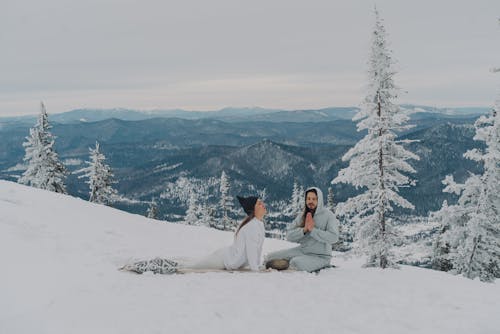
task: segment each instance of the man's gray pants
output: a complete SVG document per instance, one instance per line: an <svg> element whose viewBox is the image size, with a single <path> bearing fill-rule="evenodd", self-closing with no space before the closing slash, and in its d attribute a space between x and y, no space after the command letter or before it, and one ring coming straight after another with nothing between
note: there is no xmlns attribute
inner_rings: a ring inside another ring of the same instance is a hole
<svg viewBox="0 0 500 334"><path fill-rule="evenodd" d="M300 246L294 248L282 250L270 253L265 257L265 262L272 260L281 259L285 259L289 261L289 269L311 272L318 270L330 265L331 260L331 256L323 255L310 255L303 253Z"/></svg>

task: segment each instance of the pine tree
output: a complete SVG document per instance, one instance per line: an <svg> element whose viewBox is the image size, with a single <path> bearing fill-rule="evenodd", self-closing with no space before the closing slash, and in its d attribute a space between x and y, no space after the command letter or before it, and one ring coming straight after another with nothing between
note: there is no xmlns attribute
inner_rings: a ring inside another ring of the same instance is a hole
<svg viewBox="0 0 500 334"><path fill-rule="evenodd" d="M335 212L335 207L334 196L333 189L332 187L328 187L327 204L328 209L333 212Z"/></svg>
<svg viewBox="0 0 500 334"><path fill-rule="evenodd" d="M393 204L403 208L414 209L413 205L398 194L400 187L414 185L414 181L402 173L415 173L414 169L408 164L407 159L420 159L401 145L403 141L396 141L396 132L409 128L405 123L409 120L408 112L400 108L394 101L397 97L398 90L393 81L394 71L392 58L386 42L386 32L378 13L375 8L376 20L369 63L369 86L368 93L358 113L353 117L353 121L358 121L357 125L358 131L367 130L367 135L345 154L341 160L349 162L349 166L341 170L332 183L347 183L364 190L363 193L339 205L338 213L351 219L356 228L355 240L357 248L368 255L366 266L377 266L383 268L394 265L391 249L397 238L388 215L393 209Z"/></svg>
<svg viewBox="0 0 500 334"><path fill-rule="evenodd" d="M300 213L304 211L305 207L305 190L303 186L302 185L298 187L297 205L299 214Z"/></svg>
<svg viewBox="0 0 500 334"><path fill-rule="evenodd" d="M257 194L260 199L264 202L267 200L267 190L265 187L264 189L257 191Z"/></svg>
<svg viewBox="0 0 500 334"><path fill-rule="evenodd" d="M196 195L194 191L191 191L191 192L188 203L188 208L186 212L186 217L185 215L184 222L188 225L199 225L199 217L198 219L199 209L197 203Z"/></svg>
<svg viewBox="0 0 500 334"><path fill-rule="evenodd" d="M215 227L214 214L215 210L212 206L205 203L200 205L199 210L199 221L201 226L211 227Z"/></svg>
<svg viewBox="0 0 500 334"><path fill-rule="evenodd" d="M430 216L441 222L441 230L435 243L433 264L436 269L449 270L456 274L460 274L472 279L478 277L483 281L492 281L500 276L500 115L500 102L498 102L490 115L480 117L475 123L476 133L474 140L485 141L486 147L484 151L477 149L467 151L464 156L469 159L482 163L484 167L484 171L482 175L471 174L463 184L456 183L452 176L447 176L443 182L446 186L443 191L457 194L459 197L457 205L449 206L444 203L443 208Z"/></svg>
<svg viewBox="0 0 500 334"><path fill-rule="evenodd" d="M50 131L51 127L48 120L48 115L42 101L40 108L40 113L36 125L30 129L30 136L26 137L26 141L23 145L26 151L24 159L28 166L26 170L18 181L19 183L42 189L67 194L65 182L68 172L66 168L59 159L57 154L54 149L55 138Z"/></svg>
<svg viewBox="0 0 500 334"><path fill-rule="evenodd" d="M352 234L350 226L346 225L346 220L342 220L338 219L340 220L339 231L339 241L332 245L334 251L340 251L344 252L350 250L350 245L352 242ZM336 206L334 198L333 187L328 187L327 203L327 207L330 211L336 215Z"/></svg>
<svg viewBox="0 0 500 334"><path fill-rule="evenodd" d="M221 196L220 201L220 205L222 212L222 217L223 223L222 225L224 230L229 230L235 227L232 225L228 215L233 205L232 201L229 195L229 191L230 187L229 182L229 178L223 170L222 172L220 182L220 190Z"/></svg>
<svg viewBox="0 0 500 334"><path fill-rule="evenodd" d="M154 219L158 219L158 206L156 200L153 198L149 205L148 209L146 214L147 218Z"/></svg>
<svg viewBox="0 0 500 334"><path fill-rule="evenodd" d="M453 268L452 261L450 252L452 248L456 248L463 238L465 236L461 233L466 222L465 216L458 205L448 205L448 203L445 199L440 210L436 212L431 212L429 219L440 224L440 228L434 241L433 249L432 268L436 270L447 271L451 270ZM443 184L447 184L449 177L443 181ZM459 226L461 228L454 228Z"/></svg>
<svg viewBox="0 0 500 334"><path fill-rule="evenodd" d="M85 161L89 166L78 171L75 173L85 173L78 178L89 178L86 182L89 186L90 191L89 194L89 201L91 202L108 205L115 201L117 197L117 191L111 186L116 182L112 180L114 176L110 167L105 162L106 156L100 152L100 146L97 141L94 149L89 148L90 154L90 161Z"/></svg>
<svg viewBox="0 0 500 334"><path fill-rule="evenodd" d="M295 217L301 212L301 209L300 209L302 197L300 193L300 188L297 182L298 181L294 181L290 205L290 216Z"/></svg>

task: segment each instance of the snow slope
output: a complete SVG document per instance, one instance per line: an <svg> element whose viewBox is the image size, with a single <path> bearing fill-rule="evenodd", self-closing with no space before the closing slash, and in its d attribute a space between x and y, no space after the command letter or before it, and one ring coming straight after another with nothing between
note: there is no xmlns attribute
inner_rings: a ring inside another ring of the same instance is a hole
<svg viewBox="0 0 500 334"><path fill-rule="evenodd" d="M230 243L233 234L200 227L192 227L156 221L71 197L39 190L0 180L0 261L2 268L0 278L0 333L86 333L303 333L453 333L500 334L500 283L487 284L444 273L404 266L401 270L361 269L361 259L345 260L336 257L333 261L340 267L317 274L303 273L220 273L173 275L138 275L117 271L118 267L129 261L159 256L193 258ZM265 239L264 253L292 245L281 241Z"/></svg>

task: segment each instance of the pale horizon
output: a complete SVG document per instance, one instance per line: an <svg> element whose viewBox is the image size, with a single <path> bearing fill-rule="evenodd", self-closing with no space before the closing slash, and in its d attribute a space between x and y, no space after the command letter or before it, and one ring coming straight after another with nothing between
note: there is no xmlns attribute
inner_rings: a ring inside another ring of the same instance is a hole
<svg viewBox="0 0 500 334"><path fill-rule="evenodd" d="M230 107L240 108L257 106L265 109L304 110L344 106L358 107L365 96L370 40L374 21L373 8L374 2L365 0L353 2L314 0L308 2L279 0L238 3L228 0L174 2L94 0L67 6L65 0L49 0L42 2L28 0L22 3L8 2L0 15L0 41L3 46L0 83L0 117L38 114L40 100L44 102L50 115L80 109L184 110L209 111ZM396 62L395 82L402 90L396 103L446 108L493 106L500 90L500 73L492 73L490 69L500 66L500 2L488 0L469 2L423 0L417 4L393 0L382 0L375 2L388 32L388 41Z"/></svg>

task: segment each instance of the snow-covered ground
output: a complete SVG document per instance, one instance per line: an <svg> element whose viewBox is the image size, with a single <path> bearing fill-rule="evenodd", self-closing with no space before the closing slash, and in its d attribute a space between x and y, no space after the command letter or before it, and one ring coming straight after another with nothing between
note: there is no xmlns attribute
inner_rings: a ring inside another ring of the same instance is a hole
<svg viewBox="0 0 500 334"><path fill-rule="evenodd" d="M440 272L404 266L399 270L361 269L361 259L345 260L336 256L333 261L338 267L318 274L298 273L216 273L173 275L138 275L117 271L118 267L130 261L155 257L194 258L230 243L233 234L208 229L159 222L74 198L31 188L0 180L0 333L10 334L21 333L83 333L87 334L106 333L334 333L441 333L500 334L500 282L488 284ZM264 253L292 245L275 239L265 239Z"/></svg>

